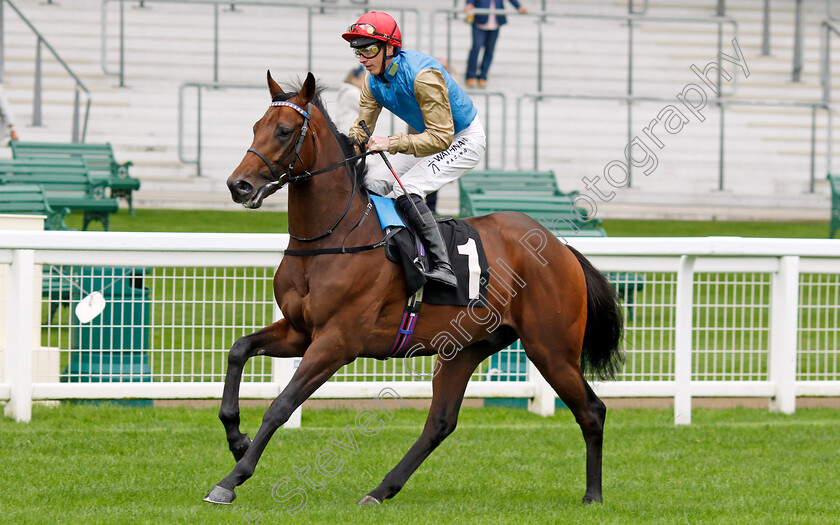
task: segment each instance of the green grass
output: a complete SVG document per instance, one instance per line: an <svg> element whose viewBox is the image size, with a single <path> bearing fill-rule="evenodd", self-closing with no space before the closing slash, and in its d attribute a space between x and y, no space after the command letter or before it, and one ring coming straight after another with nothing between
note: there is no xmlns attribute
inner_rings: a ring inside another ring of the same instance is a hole
<svg viewBox="0 0 840 525"><path fill-rule="evenodd" d="M124 208L110 217L110 231L188 232L239 233L276 233L288 231L288 217L286 212L259 210L186 210L164 209L135 209L136 216L132 216ZM68 227L81 230L82 226L82 213L73 213L64 220ZM92 223L89 230L102 230L101 223Z"/></svg>
<svg viewBox="0 0 840 525"><path fill-rule="evenodd" d="M252 479L237 490L239 498L230 506L211 506L200 499L233 465L215 409L160 408L146 409L67 405L56 408L35 407L31 424L23 425L0 419L0 454L3 458L1 512L5 523L242 523L245 516L263 515L261 523L663 523L786 523L835 523L840 511L837 437L840 433L840 410L802 409L790 417L759 410L694 410L692 426L673 426L671 411L611 410L605 432L604 505L579 506L584 490L584 449L579 430L567 410L545 419L520 410L498 408L464 409L456 431L419 469L398 496L376 508L357 508L354 501L376 486L420 434L426 411L401 409L374 438L354 432L360 452L355 455L330 445L332 439L346 440L345 425L353 426L356 410L304 410L303 429L277 431ZM282 503L272 498L272 486L287 475L294 480L278 496L303 483L296 480L293 467L309 468L312 483L327 483L319 492L306 487L307 505L292 517L284 512L298 504L298 497ZM334 477L326 478L315 472L315 457L327 447L337 452L343 466ZM262 409L243 410L243 428L253 433L261 417Z"/></svg>
<svg viewBox="0 0 840 525"><path fill-rule="evenodd" d="M138 209L135 216L130 216L126 210L122 209L111 217L111 231L198 232L221 232L277 233L288 231L287 213L261 210L239 210L235 211L199 210ZM639 220L605 219L602 224L610 237L640 236L690 236L730 236L796 238L828 238L828 222L776 222ZM70 228L81 229L82 215L74 212L65 221ZM101 229L100 223L94 223L90 229Z"/></svg>
<svg viewBox="0 0 840 525"><path fill-rule="evenodd" d="M761 222L739 221L719 221L633 220L605 219L602 224L610 237L690 237L723 236L788 238L828 238L829 226L828 221L822 222Z"/></svg>

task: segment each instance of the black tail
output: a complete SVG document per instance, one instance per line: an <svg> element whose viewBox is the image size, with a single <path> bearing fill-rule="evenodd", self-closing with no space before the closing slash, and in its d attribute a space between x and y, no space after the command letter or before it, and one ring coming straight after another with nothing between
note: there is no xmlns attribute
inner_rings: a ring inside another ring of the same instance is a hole
<svg viewBox="0 0 840 525"><path fill-rule="evenodd" d="M582 254L572 247L567 245L580 263L584 272L587 291L587 318L580 361L581 369L584 375L594 376L600 379L613 379L617 371L624 363L624 356L620 348L623 335L623 315L615 292L606 277L597 270Z"/></svg>

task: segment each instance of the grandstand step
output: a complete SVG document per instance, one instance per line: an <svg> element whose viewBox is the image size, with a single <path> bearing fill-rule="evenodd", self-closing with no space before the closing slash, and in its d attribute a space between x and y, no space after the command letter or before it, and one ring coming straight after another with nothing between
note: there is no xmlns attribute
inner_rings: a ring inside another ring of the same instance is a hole
<svg viewBox="0 0 840 525"><path fill-rule="evenodd" d="M232 13L226 6L220 10L219 79L258 87L202 92L202 176L196 178L197 166L180 161L178 151L178 97L182 83L213 79L213 15L212 6L149 2L141 9L135 1L126 3L126 87L117 87L119 78L102 71L102 1L94 0L55 3L29 2L19 6L91 90L92 103L86 138L90 142L112 142L118 159L134 161L133 173L144 181L136 201L151 206L232 206L224 182L251 142L251 127L266 108L265 71L271 69L275 79L284 81L307 74L307 54L312 55L314 74L334 89L356 62L337 36L364 7L328 9L313 16L312 49L308 49L306 9L241 5ZM704 124L692 120L679 135L666 136L666 148L656 151L661 165L649 178L634 169L634 187L626 192L651 194L652 203L616 197L627 210L658 210L669 217L668 201L705 211L713 205L748 210L772 207L792 193L803 214L816 213L828 188L817 183L817 195L805 194L810 178L810 108L729 107L726 112L725 179L739 198L707 192L717 186L719 112L709 99ZM526 164L532 161L533 106L525 100L519 140L516 136L516 107L521 94L537 90L536 32L543 36L543 90L550 92L622 95L627 92L627 24L622 21L557 18L539 26L533 16L512 16L503 28L489 80L490 90L505 92L505 103L495 100L486 119L480 89L473 92L488 131L492 163L499 164L503 147L509 169L518 155ZM806 0L803 82L792 83L793 3L771 3L771 56L760 56L763 2L755 0L727 4L727 14L739 23L738 39L752 75L739 77L736 98L816 102L823 97L819 76L819 24L825 16L825 1ZM543 101L539 107L539 166L556 170L563 191L584 190L583 177L601 173L609 160L622 159L627 140L627 106L620 102L574 101ZM688 84L701 82L689 69L715 60L718 33L715 23L634 22L633 94L661 97L664 101L634 104L631 134L636 136ZM11 10L6 10L4 86L25 140L69 140L75 83L52 58L44 58L44 127L30 126L34 81L34 37ZM714 17L714 3L700 0L682 1L648 1L648 17L676 16L695 19ZM628 6L605 0L581 1L558 0L548 3L549 12L625 15ZM403 29L407 42L425 51L432 39L429 24L431 10L453 8L450 0L429 0L420 7L423 33L416 36L412 14ZM470 43L469 27L459 20L452 24L450 61L456 79L463 80ZM196 91L185 90L184 155L194 159L197 138ZM118 3L108 2L105 47L108 69L115 72L118 65ZM840 100L840 38L833 39L832 96ZM446 26L438 14L432 55L446 55ZM447 187L441 193L441 210L451 213L458 211L457 188ZM275 28L281 16L301 22L280 39ZM817 174L825 172L825 139L817 145ZM822 110L817 119L818 138L826 136L826 116ZM377 132L402 131L401 122L392 130L384 117ZM507 110L507 135L502 138L501 105ZM279 194L266 202L284 208L286 198ZM730 33L724 34L724 52L732 54ZM619 205L612 202L603 206L606 214ZM540 3L523 1L534 12ZM324 97L334 101L334 91Z"/></svg>

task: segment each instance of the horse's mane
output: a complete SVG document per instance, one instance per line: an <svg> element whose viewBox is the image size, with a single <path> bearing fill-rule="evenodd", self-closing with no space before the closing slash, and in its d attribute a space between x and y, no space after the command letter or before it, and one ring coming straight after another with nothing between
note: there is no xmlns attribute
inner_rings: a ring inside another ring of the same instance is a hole
<svg viewBox="0 0 840 525"><path fill-rule="evenodd" d="M338 130L328 113L325 104L321 95L327 87L320 83L316 83L316 88L312 103L322 114L328 124L330 132L335 137L339 144L345 159L350 158L356 155L354 148L355 141L342 132ZM355 176L357 187L360 191L365 192L364 182L367 171L365 157L350 163L350 168L355 171ZM272 102L281 101L285 101L297 95L304 82L298 79L295 85L290 87L282 93L273 98ZM347 171L352 181L353 179L353 171Z"/></svg>

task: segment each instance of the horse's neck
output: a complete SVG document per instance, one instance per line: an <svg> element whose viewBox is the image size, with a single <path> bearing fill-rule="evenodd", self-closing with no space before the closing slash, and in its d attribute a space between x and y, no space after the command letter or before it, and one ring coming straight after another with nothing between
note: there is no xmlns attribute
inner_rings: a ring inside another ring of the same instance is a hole
<svg viewBox="0 0 840 525"><path fill-rule="evenodd" d="M362 194L357 188L354 192L355 181L348 174L348 167L342 164L334 170L313 176L310 180L302 183L292 183L289 187L289 231L299 237L309 238L319 236L333 228L350 203L349 209L331 235L326 237L317 243L308 243L308 248L315 248L319 243L331 246L336 245L334 237L342 239L358 222L366 205ZM338 144L330 145L328 151L320 150L319 161L309 168L312 172L341 162L344 158ZM353 202L349 203L352 196Z"/></svg>

